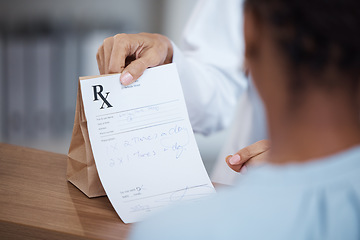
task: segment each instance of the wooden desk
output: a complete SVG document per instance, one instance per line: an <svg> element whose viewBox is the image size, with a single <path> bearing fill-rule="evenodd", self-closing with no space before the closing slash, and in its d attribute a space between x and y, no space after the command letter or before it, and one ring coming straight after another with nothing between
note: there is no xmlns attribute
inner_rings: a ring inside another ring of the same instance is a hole
<svg viewBox="0 0 360 240"><path fill-rule="evenodd" d="M66 155L52 153L0 143L0 239L7 239L125 239L131 227L129 224L125 225L117 215L106 196L92 199L88 198L74 186L66 180Z"/></svg>

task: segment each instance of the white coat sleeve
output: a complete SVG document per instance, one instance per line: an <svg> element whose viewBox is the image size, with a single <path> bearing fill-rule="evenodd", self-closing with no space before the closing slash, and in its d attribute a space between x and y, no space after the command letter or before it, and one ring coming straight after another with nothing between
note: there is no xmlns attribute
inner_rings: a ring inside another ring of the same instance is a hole
<svg viewBox="0 0 360 240"><path fill-rule="evenodd" d="M201 0L197 5L192 16L185 29L182 44L182 51L173 43L174 53L173 60L177 65L187 105L191 123L195 132L206 134L219 130L229 125L232 119L238 98L245 92L248 86L248 82L243 73L244 52L242 0Z"/></svg>

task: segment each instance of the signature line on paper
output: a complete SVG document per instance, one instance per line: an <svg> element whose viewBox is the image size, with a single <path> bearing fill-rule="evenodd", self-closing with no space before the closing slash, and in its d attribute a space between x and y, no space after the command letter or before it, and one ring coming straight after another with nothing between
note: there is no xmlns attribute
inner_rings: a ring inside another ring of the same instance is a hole
<svg viewBox="0 0 360 240"><path fill-rule="evenodd" d="M185 187L187 188L180 189L173 191L168 192L155 195L149 196L144 197L131 200L125 201L124 202L124 203L131 202L135 201L149 198L156 197L164 195L170 194L181 191L197 188L206 186L209 184L201 184L203 185L198 185L190 187Z"/></svg>

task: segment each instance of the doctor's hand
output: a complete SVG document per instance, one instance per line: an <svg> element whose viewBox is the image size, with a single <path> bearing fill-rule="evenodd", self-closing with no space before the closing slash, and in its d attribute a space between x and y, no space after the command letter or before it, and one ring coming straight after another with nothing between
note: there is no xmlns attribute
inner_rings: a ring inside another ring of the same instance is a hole
<svg viewBox="0 0 360 240"><path fill-rule="evenodd" d="M120 82L124 85L129 85L139 78L148 67L152 67L172 62L173 52L172 44L168 38L160 34L142 33L137 34L118 34L112 37L106 38L98 50L96 57L100 74L121 73Z"/></svg>
<svg viewBox="0 0 360 240"><path fill-rule="evenodd" d="M247 169L246 165L257 165L261 164L265 162L268 156L270 147L270 142L267 140L261 140L238 151L236 154L227 156L226 158L226 162L231 169L237 172L246 173Z"/></svg>

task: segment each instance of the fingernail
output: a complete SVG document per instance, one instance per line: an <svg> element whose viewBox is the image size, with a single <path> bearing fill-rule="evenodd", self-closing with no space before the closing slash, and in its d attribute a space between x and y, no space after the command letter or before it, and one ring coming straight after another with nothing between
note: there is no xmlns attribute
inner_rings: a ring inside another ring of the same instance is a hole
<svg viewBox="0 0 360 240"><path fill-rule="evenodd" d="M132 82L133 78L133 76L128 72L121 74L120 78L120 82L124 85L128 85Z"/></svg>
<svg viewBox="0 0 360 240"><path fill-rule="evenodd" d="M230 161L229 160L232 156L233 155L228 155L225 159L226 162Z"/></svg>
<svg viewBox="0 0 360 240"><path fill-rule="evenodd" d="M245 165L241 168L240 173L242 174L246 174L248 170L246 166Z"/></svg>
<svg viewBox="0 0 360 240"><path fill-rule="evenodd" d="M239 163L240 161L240 156L237 154L233 155L229 160L229 162L231 165L235 165Z"/></svg>

